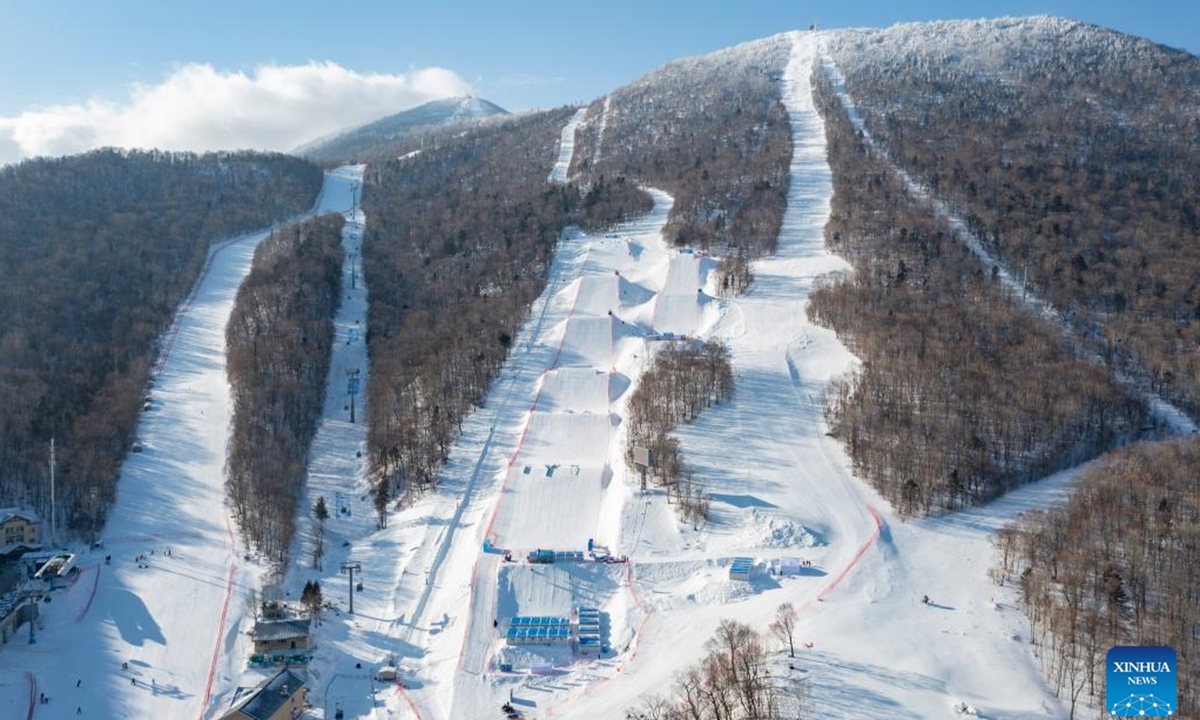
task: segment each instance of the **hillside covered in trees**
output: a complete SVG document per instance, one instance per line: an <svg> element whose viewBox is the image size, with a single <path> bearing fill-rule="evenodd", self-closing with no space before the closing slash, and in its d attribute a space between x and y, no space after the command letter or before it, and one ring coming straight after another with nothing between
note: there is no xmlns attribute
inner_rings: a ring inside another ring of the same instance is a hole
<svg viewBox="0 0 1200 720"><path fill-rule="evenodd" d="M830 34L828 46L869 129L890 150L893 160L948 202L1014 275L1052 303L1104 358L1197 417L1200 409L1200 174L1200 57L1069 19L1037 18L903 25L884 30L842 31Z"/></svg>
<svg viewBox="0 0 1200 720"><path fill-rule="evenodd" d="M1200 700L1197 665L1200 660L1200 476L1200 440L1191 440L1137 445L1111 453L1079 474L1067 504L1026 514L1019 522L1001 531L996 541L1000 551L998 580L1018 583L1050 683L1074 706L1079 698L1104 698L1104 656L1110 647L1121 645L1170 646L1177 652L1178 708L1195 708Z"/></svg>
<svg viewBox="0 0 1200 720"><path fill-rule="evenodd" d="M534 299L542 292L559 234L568 224L596 230L650 206L649 198L624 178L611 178L582 192L574 185L551 185L546 178L558 154L560 132L575 110L566 108L486 124L469 130L438 134L422 153L369 166L363 200L368 222L363 244L364 271L369 288L368 338L371 368L369 449L373 468L383 483L379 499L431 487L468 412L483 400Z"/></svg>
<svg viewBox="0 0 1200 720"><path fill-rule="evenodd" d="M339 214L329 214L278 230L257 246L251 271L239 289L226 331L227 371L232 391L233 413L226 468L226 485L235 517L251 546L271 559L282 560L290 548L299 498L307 472L308 455L321 413L334 333L333 319L341 295L341 231L345 219Z"/></svg>
<svg viewBox="0 0 1200 720"><path fill-rule="evenodd" d="M0 169L0 273L7 279L0 291L0 502L49 507L45 492L49 439L56 438L59 504L67 522L78 529L102 521L104 507L112 500L119 465L130 444L155 355L155 342L201 271L210 241L260 228L311 207L322 183L321 169L305 161L278 154L246 153L193 154L102 150L68 158L33 160ZM97 488L98 505L86 505L84 488Z"/></svg>
<svg viewBox="0 0 1200 720"><path fill-rule="evenodd" d="M858 475L876 487L901 513L928 513L980 502L1103 451L1141 428L1146 409L1111 379L1109 372L1076 355L1068 341L1049 323L1028 314L928 205L911 194L885 159L871 153L819 67L814 72L814 85L825 120L834 190L826 243L855 267L852 276L828 279L813 295L808 316L835 329L842 341L864 361L859 371L831 385L827 410L831 426L845 444Z"/></svg>
<svg viewBox="0 0 1200 720"><path fill-rule="evenodd" d="M577 134L571 176L588 185L606 177L624 176L666 191L676 199L665 232L669 240L682 245L724 248L723 254L757 257L774 249L785 205L792 146L787 116L779 98L779 81L791 47L781 35L694 58L673 62L591 104Z"/></svg>

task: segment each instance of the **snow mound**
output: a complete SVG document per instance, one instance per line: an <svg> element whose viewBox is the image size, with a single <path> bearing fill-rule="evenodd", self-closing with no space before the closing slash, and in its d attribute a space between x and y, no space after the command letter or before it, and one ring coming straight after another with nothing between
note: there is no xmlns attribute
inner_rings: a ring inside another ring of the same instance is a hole
<svg viewBox="0 0 1200 720"><path fill-rule="evenodd" d="M781 516L758 512L756 508L751 514L746 525L746 531L752 533L755 539L752 543L753 547L782 549L783 548L813 547L820 544L815 536L808 529L792 520Z"/></svg>
<svg viewBox="0 0 1200 720"><path fill-rule="evenodd" d="M778 583L768 578L755 578L750 581L724 580L718 580L707 584L698 591L687 596L689 601L702 605L724 605L740 602L758 595L767 590L778 587Z"/></svg>

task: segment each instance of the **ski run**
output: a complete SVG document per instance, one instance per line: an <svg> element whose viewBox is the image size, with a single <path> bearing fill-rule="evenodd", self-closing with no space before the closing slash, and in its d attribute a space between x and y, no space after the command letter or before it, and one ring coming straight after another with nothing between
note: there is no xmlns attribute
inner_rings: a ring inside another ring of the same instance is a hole
<svg viewBox="0 0 1200 720"><path fill-rule="evenodd" d="M366 302L359 247L365 222L357 197L363 166L329 172L315 212L344 212L344 284L322 422L314 443L294 552L278 593L294 603L306 581L319 580L329 602L306 670L311 718L494 718L507 700L527 717L618 718L648 695L667 691L676 672L697 660L718 622L730 617L764 630L782 602L799 610L795 667L781 654L773 676L809 682L814 713L829 718L938 718L969 707L992 719L1066 716L1042 678L1013 589L994 586L985 573L994 561L990 535L1017 514L1061 498L1072 471L1018 490L993 504L941 518L901 522L870 488L855 479L840 444L827 435L821 405L823 388L858 362L830 331L807 323L804 306L817 278L850 267L824 248L832 187L823 124L814 105L809 75L822 61L816 32L786 35L793 54L781 81L794 144L788 202L777 253L756 263L750 291L727 301L716 298L713 257L667 245L662 236L673 198L650 187L653 211L605 234L562 233L548 279L483 406L469 416L436 488L378 525L366 465ZM197 288L178 313L138 436L146 451L127 458L101 549L81 551L75 583L44 605L35 644L12 638L0 658L0 717L218 718L239 688L253 685L274 671L246 668L267 567L242 546L225 506L223 472L231 406L225 373L224 332L236 290L265 231L215 245ZM718 338L730 346L736 381L734 397L678 431L684 454L713 497L713 520L698 529L679 523L661 490L644 490L624 461L627 401L658 347L683 337ZM574 617L580 606L596 608L602 645L595 655L582 656L569 645L508 645L503 638L511 617ZM802 562L799 575L729 579L734 557ZM582 109L567 124L550 181L565 183ZM535 565L524 560L535 550L582 553L584 559ZM330 509L322 537L309 509L319 497ZM378 680L380 667L395 665L396 679Z"/></svg>

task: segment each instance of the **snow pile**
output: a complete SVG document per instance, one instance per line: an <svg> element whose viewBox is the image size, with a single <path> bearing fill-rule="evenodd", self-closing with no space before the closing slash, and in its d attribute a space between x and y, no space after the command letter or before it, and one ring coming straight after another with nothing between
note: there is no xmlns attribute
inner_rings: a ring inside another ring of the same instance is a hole
<svg viewBox="0 0 1200 720"><path fill-rule="evenodd" d="M817 540L806 528L792 520L778 515L761 512L755 509L747 526L747 531L757 536L758 540L752 544L759 547L780 549L787 548L810 548L817 544Z"/></svg>

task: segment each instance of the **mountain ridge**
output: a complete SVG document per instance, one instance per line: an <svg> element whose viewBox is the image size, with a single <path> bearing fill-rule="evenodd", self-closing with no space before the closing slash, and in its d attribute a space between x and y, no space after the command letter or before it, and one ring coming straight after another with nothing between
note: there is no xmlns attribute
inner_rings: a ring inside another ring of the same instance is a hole
<svg viewBox="0 0 1200 720"><path fill-rule="evenodd" d="M295 154L318 160L340 160L350 158L356 153L416 134L432 128L485 119L493 116L511 114L506 109L483 98L472 96L458 96L435 100L333 135L310 141L294 149Z"/></svg>

